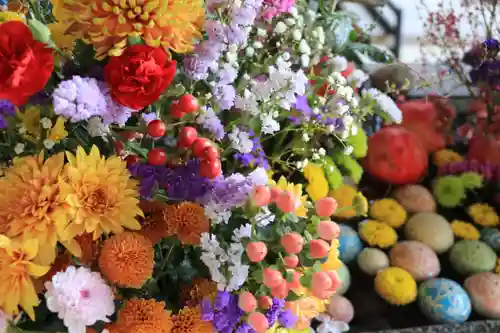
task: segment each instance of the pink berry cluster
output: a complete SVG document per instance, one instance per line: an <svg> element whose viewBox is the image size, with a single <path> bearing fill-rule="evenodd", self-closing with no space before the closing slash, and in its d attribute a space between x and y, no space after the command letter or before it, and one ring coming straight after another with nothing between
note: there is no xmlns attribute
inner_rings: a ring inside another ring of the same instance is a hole
<svg viewBox="0 0 500 333"><path fill-rule="evenodd" d="M261 270L261 280L267 291L266 295L257 296L248 291L241 293L239 297L239 307L248 314L248 323L258 333L265 332L269 327L266 317L258 311L270 308L272 301L271 296L286 300L291 292L299 294L306 289L314 296L320 299L327 299L340 286L341 281L335 271L323 271L316 269L305 269L301 264L301 257L310 260L322 260L329 256L332 241L340 236L340 227L329 219L334 213L338 205L335 199L326 197L315 202L315 212L320 221L315 225L317 238L307 239L296 231L285 232L279 239L279 247L273 246L269 249L265 242L253 240L246 245L246 253L249 261L259 266ZM274 203L283 213L294 212L296 200L292 193L274 187L261 186L253 190L252 201L256 206L266 206ZM269 251L274 251L272 258L279 258L278 262L273 259L268 259L275 262L265 262Z"/></svg>

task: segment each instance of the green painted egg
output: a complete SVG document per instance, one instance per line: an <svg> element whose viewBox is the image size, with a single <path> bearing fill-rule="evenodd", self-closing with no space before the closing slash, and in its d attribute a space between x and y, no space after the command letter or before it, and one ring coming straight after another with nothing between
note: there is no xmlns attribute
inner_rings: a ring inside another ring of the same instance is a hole
<svg viewBox="0 0 500 333"><path fill-rule="evenodd" d="M488 245L483 242L475 240L461 240L452 247L449 256L452 267L459 273L467 276L483 272L491 271L495 268L497 256L493 250Z"/></svg>

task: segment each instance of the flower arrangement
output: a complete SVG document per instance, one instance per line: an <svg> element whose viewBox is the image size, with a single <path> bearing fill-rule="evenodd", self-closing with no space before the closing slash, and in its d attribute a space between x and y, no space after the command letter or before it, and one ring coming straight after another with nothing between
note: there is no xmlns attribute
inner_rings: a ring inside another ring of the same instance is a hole
<svg viewBox="0 0 500 333"><path fill-rule="evenodd" d="M398 242L398 236L396 232L392 227L385 223L372 220L368 220L363 222L359 226L359 235L368 245L372 246L376 246L384 249L392 246Z"/></svg>
<svg viewBox="0 0 500 333"><path fill-rule="evenodd" d="M466 172L458 176L450 175L437 177L434 181L433 188L433 192L436 199L441 206L448 208L453 208L459 206L467 196L467 191L473 191L483 187L483 176L477 173L471 172Z"/></svg>
<svg viewBox="0 0 500 333"><path fill-rule="evenodd" d="M335 8L336 2L314 8L304 1L169 1L43 0L0 13L0 136L1 187L0 196L0 266L2 325L12 330L34 329L38 331L66 330L72 333L88 331L177 333L184 332L280 332L306 329L339 285L338 226L331 219L339 205L330 194L342 188L344 176L358 183L363 171L357 160L367 154L367 138L362 126L367 116L378 113L400 121L397 105L380 91L360 94L359 89L368 76L338 52L361 47L348 37L355 21ZM366 199L356 192L352 197L357 210L366 210ZM340 32L336 27L340 21L349 23L350 31ZM382 54L366 45L364 51Z"/></svg>
<svg viewBox="0 0 500 333"><path fill-rule="evenodd" d="M402 205L398 203L395 199L389 198L383 198L385 199L376 200L370 204L370 216L376 220L386 223L393 228L397 228L402 226L406 222L408 214Z"/></svg>

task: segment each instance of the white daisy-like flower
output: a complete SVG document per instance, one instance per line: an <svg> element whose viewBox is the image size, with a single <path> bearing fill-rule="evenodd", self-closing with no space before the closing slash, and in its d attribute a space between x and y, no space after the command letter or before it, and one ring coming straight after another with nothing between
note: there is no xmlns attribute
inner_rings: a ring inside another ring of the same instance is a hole
<svg viewBox="0 0 500 333"><path fill-rule="evenodd" d="M86 327L94 324L98 321L109 322L108 316L111 316L115 311L114 297L111 287L107 285L105 281L99 273L90 271L87 267L79 267L69 266L66 271L55 274L51 281L47 282L45 285L47 289L45 296L48 310L58 314L58 317L63 320L64 324L68 329L68 333L86 333Z"/></svg>

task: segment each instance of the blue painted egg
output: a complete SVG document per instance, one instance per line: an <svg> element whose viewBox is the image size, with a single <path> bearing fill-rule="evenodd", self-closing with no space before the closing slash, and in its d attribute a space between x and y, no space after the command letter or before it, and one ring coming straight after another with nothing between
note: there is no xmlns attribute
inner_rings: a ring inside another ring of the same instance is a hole
<svg viewBox="0 0 500 333"><path fill-rule="evenodd" d="M456 324L465 322L470 316L472 307L470 298L464 289L457 283L451 280L442 278L438 278L425 281L420 285L418 293L418 305L425 316L434 321L441 324Z"/></svg>
<svg viewBox="0 0 500 333"><path fill-rule="evenodd" d="M356 259L357 255L362 251L363 247L362 243L359 236L355 230L349 226L345 225L340 225L339 250L339 256L340 260L346 264Z"/></svg>
<svg viewBox="0 0 500 333"><path fill-rule="evenodd" d="M481 240L497 252L499 252L500 250L500 232L498 229L492 228L485 228L481 230Z"/></svg>

